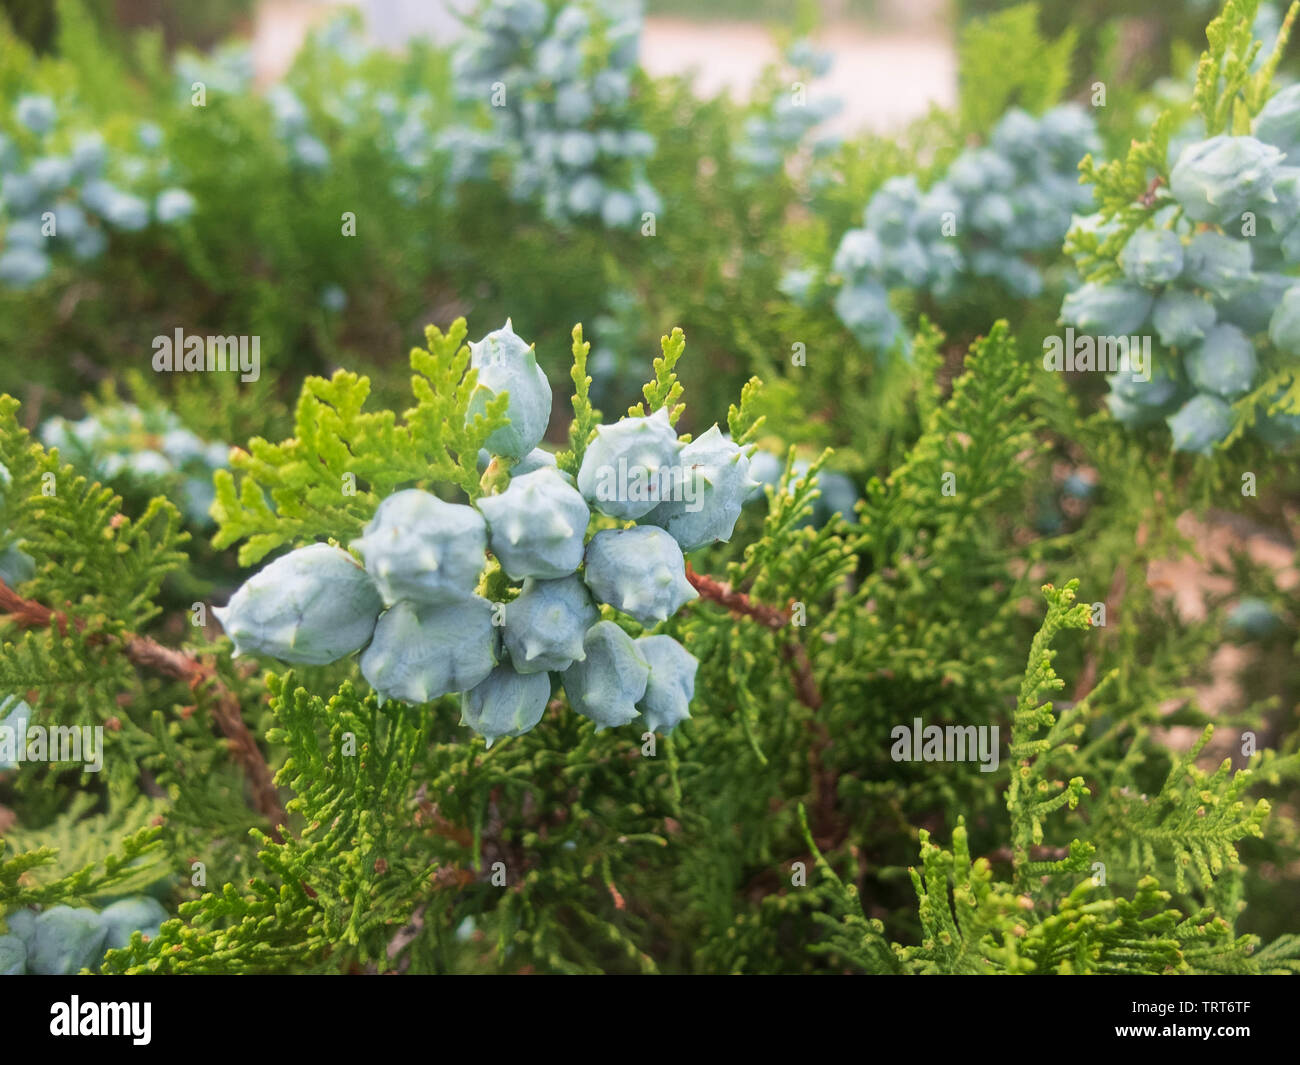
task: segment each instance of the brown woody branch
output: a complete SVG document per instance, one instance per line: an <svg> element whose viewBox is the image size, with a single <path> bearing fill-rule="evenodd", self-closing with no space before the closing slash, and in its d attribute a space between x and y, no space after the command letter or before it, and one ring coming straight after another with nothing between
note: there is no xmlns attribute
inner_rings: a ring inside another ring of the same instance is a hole
<svg viewBox="0 0 1300 1065"><path fill-rule="evenodd" d="M1165 180L1162 176L1156 175L1151 181L1145 193L1139 198L1139 202L1145 207L1149 208L1154 206L1158 190L1165 184Z"/></svg>
<svg viewBox="0 0 1300 1065"><path fill-rule="evenodd" d="M272 772L244 720L238 699L221 681L211 663L202 661L190 653L166 647L148 638L129 634L120 639L128 659L138 667L184 681L195 694L206 688L211 695L211 710L233 756L248 776L256 808L270 821L272 838L282 842L281 827L287 824L287 816L276 792ZM24 598L0 580L0 614L7 614L20 626L28 628L56 627L61 636L67 636L69 617L36 601ZM73 618L72 622L79 632L84 628L84 620ZM95 642L104 642L109 637L101 635Z"/></svg>
<svg viewBox="0 0 1300 1065"><path fill-rule="evenodd" d="M703 598L716 602L726 607L734 613L746 616L773 630L779 630L789 623L789 616L784 612L754 601L744 593L733 590L729 585L710 576L698 573L687 561L685 569L687 579Z"/></svg>
<svg viewBox="0 0 1300 1065"><path fill-rule="evenodd" d="M747 595L712 577L696 572L688 562L685 568L686 577L702 598L718 603L737 615L747 617L765 627L778 632L790 623L789 613L753 600ZM813 710L821 708L822 698L806 650L799 641L792 639L784 642L781 649L782 657L790 667L796 694L803 704Z"/></svg>

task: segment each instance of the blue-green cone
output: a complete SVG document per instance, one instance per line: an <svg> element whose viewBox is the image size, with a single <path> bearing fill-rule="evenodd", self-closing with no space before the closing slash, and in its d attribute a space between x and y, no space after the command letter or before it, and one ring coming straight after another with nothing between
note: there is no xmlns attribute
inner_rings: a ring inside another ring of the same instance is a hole
<svg viewBox="0 0 1300 1065"><path fill-rule="evenodd" d="M534 448L514 465L510 471L511 477L519 477L543 468L557 468L557 460L553 453L541 448Z"/></svg>
<svg viewBox="0 0 1300 1065"><path fill-rule="evenodd" d="M1112 392L1104 398L1108 411L1116 420L1131 428L1152 424L1160 420L1163 413L1160 408L1140 405L1119 394Z"/></svg>
<svg viewBox="0 0 1300 1065"><path fill-rule="evenodd" d="M1220 320L1237 326L1250 335L1266 332L1272 317L1288 289L1296 284L1296 279L1287 275L1270 272L1260 273L1253 274L1252 282L1240 288L1230 297L1218 303L1217 308Z"/></svg>
<svg viewBox="0 0 1300 1065"><path fill-rule="evenodd" d="M468 599L473 593L486 562L487 527L481 514L469 505L447 503L428 492L414 489L397 492L383 500L361 537L350 545L364 557L366 566L388 606L404 599L426 605L445 605Z"/></svg>
<svg viewBox="0 0 1300 1065"><path fill-rule="evenodd" d="M1170 191L1193 221L1229 224L1238 221L1243 213L1273 200L1272 181L1284 155L1275 148L1253 137L1220 135L1192 144L1181 153L1170 174Z"/></svg>
<svg viewBox="0 0 1300 1065"><path fill-rule="evenodd" d="M823 469L811 478L811 485L819 492L812 502L812 510L800 520L799 527L822 528L837 513L850 522L854 521L856 504L860 497L853 481L842 473ZM806 459L798 459L792 464L790 481L786 484L786 493L791 496L795 495L797 481L806 478L811 464Z"/></svg>
<svg viewBox="0 0 1300 1065"><path fill-rule="evenodd" d="M555 580L526 580L519 596L505 606L504 645L515 671L523 674L563 670L585 655L583 643L586 632L599 618L599 612L581 578L575 574Z"/></svg>
<svg viewBox="0 0 1300 1065"><path fill-rule="evenodd" d="M684 558L681 549L673 538L661 529L651 526L640 526L623 530L606 530L596 533L586 549L585 581L597 600L608 604L648 626L665 620L698 594L686 579Z"/></svg>
<svg viewBox="0 0 1300 1065"><path fill-rule="evenodd" d="M551 684L549 674L544 672L521 674L508 664L498 666L478 685L462 694L462 724L467 725L485 738L489 748L497 737L521 735L535 727L542 717L549 701Z"/></svg>
<svg viewBox="0 0 1300 1065"><path fill-rule="evenodd" d="M457 604L442 606L419 606L405 601L397 603L379 619L372 642L361 658L361 672L382 700L394 699L411 703L423 703L448 693L468 690L483 681L497 664L497 632L492 623L493 604L476 595Z"/></svg>
<svg viewBox="0 0 1300 1065"><path fill-rule="evenodd" d="M557 462L555 454L539 447L534 449L517 461L510 468L509 473L511 477L517 477L544 468L557 469ZM486 471L493 458L492 453L486 448L482 448L478 451L476 462L477 472L481 475Z"/></svg>
<svg viewBox="0 0 1300 1065"><path fill-rule="evenodd" d="M41 913L35 920L35 933L29 948L27 963L29 971L41 975L70 975L97 965L102 957L106 931L98 914L88 909L60 905Z"/></svg>
<svg viewBox="0 0 1300 1065"><path fill-rule="evenodd" d="M874 274L880 271L883 262L884 248L879 236L873 231L866 229L850 229L843 236L832 259L831 268L835 274L853 275L862 272ZM939 226L936 222L935 232L929 235L937 235Z"/></svg>
<svg viewBox="0 0 1300 1065"><path fill-rule="evenodd" d="M749 476L749 461L743 449L724 437L716 425L681 449L672 498L648 513L644 520L665 529L678 543L684 553L712 543L729 540L746 499L758 483Z"/></svg>
<svg viewBox="0 0 1300 1065"><path fill-rule="evenodd" d="M26 943L16 935L0 935L0 976L9 976L26 974L27 948Z"/></svg>
<svg viewBox="0 0 1300 1065"><path fill-rule="evenodd" d="M573 710L597 723L597 731L626 724L640 715L636 705L644 696L648 682L650 665L632 639L612 621L599 621L589 630L584 640L585 658L575 662L561 674L564 686Z"/></svg>
<svg viewBox="0 0 1300 1065"><path fill-rule="evenodd" d="M1137 333L1146 320L1154 302L1150 293L1136 286L1124 284L1102 284L1095 282L1087 282L1067 295L1061 309L1062 321L1090 334L1109 336L1125 336Z"/></svg>
<svg viewBox="0 0 1300 1065"><path fill-rule="evenodd" d="M516 364L524 361L532 349L530 345L514 332L511 319L508 319L503 327L488 334L478 341L470 341L468 345L471 353L471 365L476 368L494 362L503 362L509 364Z"/></svg>
<svg viewBox="0 0 1300 1065"><path fill-rule="evenodd" d="M1230 613L1227 622L1229 628L1256 638L1266 637L1276 630L1280 624L1278 617L1268 603L1256 597L1246 597L1239 601Z"/></svg>
<svg viewBox="0 0 1300 1065"><path fill-rule="evenodd" d="M896 242L907 237L922 194L916 179L912 174L888 178L875 193L865 209L864 220L869 230L879 234L885 241Z"/></svg>
<svg viewBox="0 0 1300 1065"><path fill-rule="evenodd" d="M902 324L890 305L888 289L872 280L842 285L832 302L835 313L862 345L874 348L889 348L894 342Z"/></svg>
<svg viewBox="0 0 1300 1065"><path fill-rule="evenodd" d="M690 717L689 706L694 694L695 680L700 661L672 637L664 635L644 636L634 642L651 667L645 694L636 706L644 714L648 730L669 734L676 725Z"/></svg>
<svg viewBox="0 0 1300 1065"><path fill-rule="evenodd" d="M1144 286L1154 286L1172 281L1182 272L1184 261L1183 244L1176 234L1166 229L1139 229L1126 243L1120 254L1119 262L1128 280Z"/></svg>
<svg viewBox="0 0 1300 1065"><path fill-rule="evenodd" d="M1255 350L1250 338L1234 325L1220 324L1209 331L1204 340L1189 349L1185 362L1189 379L1199 390L1229 398L1236 398L1249 391L1257 369Z"/></svg>
<svg viewBox="0 0 1300 1065"><path fill-rule="evenodd" d="M149 939L155 938L158 934L161 923L168 919L169 915L163 906L155 899L149 896L136 896L120 900L105 908L100 914L100 920L106 932L104 949L121 949L127 947L134 931L140 931Z"/></svg>
<svg viewBox="0 0 1300 1065"><path fill-rule="evenodd" d="M1282 237L1292 228L1300 214L1300 167L1294 165L1296 160L1293 154L1290 158L1291 165L1280 167L1276 172L1273 187L1276 202L1263 205L1259 212L1268 222L1268 227L1257 227L1258 235L1275 239Z"/></svg>
<svg viewBox="0 0 1300 1065"><path fill-rule="evenodd" d="M477 506L488 522L491 548L507 574L515 581L530 577L555 578L574 573L582 561L585 535L590 513L583 498L556 469L548 467L513 478L501 494L480 498Z"/></svg>
<svg viewBox="0 0 1300 1065"><path fill-rule="evenodd" d="M15 544L11 544L0 552L0 579L11 588L15 588L19 585L33 578L35 574L35 561Z"/></svg>
<svg viewBox="0 0 1300 1065"><path fill-rule="evenodd" d="M1042 144L1039 134L1039 120L1017 107L1012 107L1004 113L992 131L990 139L993 147L1002 155L1019 163L1028 163L1033 161L1041 150Z"/></svg>
<svg viewBox="0 0 1300 1065"><path fill-rule="evenodd" d="M504 391L509 394L507 414L510 423L494 432L485 441L491 453L521 460L538 446L544 435L551 416L552 393L546 374L538 365L534 351L513 332L509 319L504 327L471 344L471 367L478 372L476 389L471 398L467 414L468 419L483 413L489 400Z"/></svg>
<svg viewBox="0 0 1300 1065"><path fill-rule="evenodd" d="M225 608L215 608L213 612L235 645L235 655L263 654L286 662L319 665L333 662L360 649L370 638L383 605L377 588L366 572L345 550L325 544L314 544L293 551L271 563L243 584L234 594Z"/></svg>
<svg viewBox="0 0 1300 1065"><path fill-rule="evenodd" d="M1280 249L1286 262L1293 265L1300 262L1300 222L1290 228L1281 241Z"/></svg>
<svg viewBox="0 0 1300 1065"><path fill-rule="evenodd" d="M1216 321L1216 313L1214 305L1195 292L1179 289L1171 289L1157 298L1152 314L1152 321L1163 344L1173 347L1181 347L1202 339Z"/></svg>
<svg viewBox="0 0 1300 1065"><path fill-rule="evenodd" d="M1291 165L1300 164L1300 85L1292 85L1277 93L1269 100L1256 118L1254 132L1258 139L1277 148L1286 154Z"/></svg>
<svg viewBox="0 0 1300 1065"><path fill-rule="evenodd" d="M607 515L624 520L640 519L666 498L666 486L681 449L676 434L669 422L667 409L661 409L647 417L627 417L616 423L599 426L585 452L577 479L577 488L592 507Z"/></svg>
<svg viewBox="0 0 1300 1065"><path fill-rule="evenodd" d="M36 921L36 913L29 909L20 909L9 913L4 917L8 930L8 934L16 936L29 948L35 935Z"/></svg>
<svg viewBox="0 0 1300 1065"><path fill-rule="evenodd" d="M1300 355L1300 282L1284 293L1273 314L1269 324L1269 337L1277 348L1291 355Z"/></svg>
<svg viewBox="0 0 1300 1065"><path fill-rule="evenodd" d="M765 497L764 487L768 485L776 488L784 471L784 461L770 452L756 448L750 456L749 474L756 483L746 496L746 502L752 502Z"/></svg>
<svg viewBox="0 0 1300 1065"><path fill-rule="evenodd" d="M1251 246L1247 241L1234 239L1214 231L1206 231L1196 235L1186 248L1185 271L1187 279L1220 298L1229 298L1253 281L1253 256Z"/></svg>
<svg viewBox="0 0 1300 1065"><path fill-rule="evenodd" d="M1174 450L1193 452L1208 456L1215 445L1224 439L1232 426L1231 410L1225 402L1216 396L1201 393L1195 396L1182 406L1180 410L1166 419L1172 434Z"/></svg>
<svg viewBox="0 0 1300 1065"><path fill-rule="evenodd" d="M817 485L821 493L815 505L815 516L819 527L829 521L832 516L837 513L850 522L854 521L856 505L860 497L853 481L845 475L831 470L821 470L816 477Z"/></svg>
<svg viewBox="0 0 1300 1065"><path fill-rule="evenodd" d="M1108 375L1106 379L1113 394L1120 396L1126 402L1140 407L1153 408L1163 408L1177 397L1180 381L1166 360L1152 367L1150 381L1122 371Z"/></svg>

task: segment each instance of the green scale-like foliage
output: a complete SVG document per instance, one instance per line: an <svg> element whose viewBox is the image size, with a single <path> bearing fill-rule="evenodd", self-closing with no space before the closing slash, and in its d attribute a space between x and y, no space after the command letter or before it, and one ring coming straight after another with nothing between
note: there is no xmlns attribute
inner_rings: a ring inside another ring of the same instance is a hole
<svg viewBox="0 0 1300 1065"><path fill-rule="evenodd" d="M399 426L392 411L363 411L370 389L368 379L340 370L330 379L308 378L297 406L293 438L278 445L254 438L247 453L235 455L233 463L240 479L222 470L216 475L217 499L213 511L221 527L214 541L219 548L247 539L240 551L240 564L251 565L285 543L324 535L346 540L358 535L380 501L402 483L449 482L476 498L479 479L474 467L477 454L490 434L505 424L506 395L491 399L485 413L466 424L465 413L477 382L477 371L470 369L465 320L459 319L445 336L433 326L427 330L428 349L411 351L412 387L416 402Z"/></svg>
<svg viewBox="0 0 1300 1065"><path fill-rule="evenodd" d="M1074 603L1077 581L1058 589L1044 587L1049 609L1031 648L1012 731L1012 777L1006 794L1014 883L998 879L989 858L973 858L964 818L954 828L951 851L934 844L928 831L920 831L920 867L910 870L920 921L920 944L888 946L881 923L864 917L857 888L844 882L820 853L804 825L822 877L839 893L839 902L816 918L829 934L816 949L866 971L967 974L995 973L1278 972L1294 968L1297 943L1289 936L1257 952L1254 937L1234 934L1231 923L1210 904L1180 911L1155 875L1141 873L1129 898L1107 890L1104 869L1070 885L1066 879L1097 868L1094 842L1072 839L1065 858L1049 862L1032 860L1031 847L1043 841L1045 821L1062 809L1073 809L1088 795L1081 778L1049 772L1058 751L1073 752L1076 747L1061 740L1080 731L1078 723L1092 714L1087 700L1058 717L1039 696L1062 685L1052 666L1054 637L1063 630L1089 628L1088 606ZM1248 811L1238 797L1250 778L1248 770L1232 774L1226 764L1211 779L1190 766L1201 745L1175 765L1156 803L1127 804L1112 813L1141 844L1144 870L1169 867L1146 841L1157 837L1173 848L1180 892L1183 888L1181 866L1195 861L1207 887L1218 873L1235 882L1238 840L1259 835L1269 805L1262 800ZM1170 815L1169 807L1182 801L1182 784L1190 769L1198 808L1190 816ZM1206 806L1222 813L1207 818Z"/></svg>
<svg viewBox="0 0 1300 1065"><path fill-rule="evenodd" d="M32 708L30 726L48 729L102 729L97 769L88 764L97 739L77 763L27 763L5 779L6 801L17 806L22 816L4 844L18 855L5 864L10 886L0 910L62 902L85 903L177 881L200 840L205 860L238 852L250 826L264 822L250 806L242 774L212 723L210 693L142 669L133 655L164 623L158 601L164 584L186 560L179 510L167 499L153 498L136 517L122 512L122 500L35 445L19 425L17 403L0 396L0 458L13 479L4 497L4 525L34 562L34 576L10 591L24 598L35 613L13 612L0 632L0 692L19 696ZM247 691L246 680L231 677L235 690Z"/></svg>
<svg viewBox="0 0 1300 1065"><path fill-rule="evenodd" d="M967 132L987 133L1009 107L1017 106L1037 115L1061 100L1070 81L1072 57L1076 46L1076 33L1070 29L1053 41L1039 32L1039 12L1035 4L1025 3L966 25L961 36L958 59L962 75L962 121Z"/></svg>
<svg viewBox="0 0 1300 1065"><path fill-rule="evenodd" d="M148 961L149 951L140 947L134 962L149 972L220 972L238 957L242 971L278 971L287 964L320 969L333 951L354 953L360 962L382 959L387 942L376 934L390 922L393 909L405 907L430 877L426 858L418 844L425 835L413 822L414 763L426 739L421 724L380 716L372 698L362 703L348 685L327 703L299 688L284 692L292 677L272 677L269 684L278 725L269 735L270 742L284 742L289 753L278 775L299 795L289 806L306 821L301 836L279 846L259 832L261 861L280 887L274 889L266 878L254 878L249 897L240 897L228 888L182 908L190 923L170 922L160 936L161 946ZM325 719L332 723L329 732L318 737L318 724Z"/></svg>
<svg viewBox="0 0 1300 1065"><path fill-rule="evenodd" d="M5 519L35 563L35 575L14 591L57 612L53 623L6 628L0 664L0 691L24 696L33 709L32 724L102 725L113 719L120 727L106 729L104 760L111 776L114 764L133 763L147 745L148 716L136 717L137 701L120 699L121 693L141 690L141 681L124 650L134 636L144 632L158 617L157 599L164 580L186 560L182 548L189 536L180 530L179 511L167 500L154 499L135 520L119 512L120 498L84 478L35 445L16 424L16 405L4 398L0 458L15 478ZM55 787L44 772L23 773L23 787Z"/></svg>

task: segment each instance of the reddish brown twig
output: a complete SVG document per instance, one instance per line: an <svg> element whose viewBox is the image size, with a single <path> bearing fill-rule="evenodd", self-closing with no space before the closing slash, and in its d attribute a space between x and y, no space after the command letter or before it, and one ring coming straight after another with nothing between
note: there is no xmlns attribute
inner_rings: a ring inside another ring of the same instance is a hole
<svg viewBox="0 0 1300 1065"><path fill-rule="evenodd" d="M1165 184L1165 180L1162 176L1156 175L1151 181L1146 192L1140 198L1139 202L1145 207L1149 208L1154 206L1158 189Z"/></svg>
<svg viewBox="0 0 1300 1065"><path fill-rule="evenodd" d="M126 641L126 653L134 664L185 681L195 693L206 686L212 695L211 710L234 758L244 769L254 796L255 807L271 822L271 836L277 842L284 841L279 829L287 824L287 815L278 798L271 770L243 718L239 700L219 679L213 666L185 652L163 646L147 638L132 636Z"/></svg>
<svg viewBox="0 0 1300 1065"><path fill-rule="evenodd" d="M811 737L808 758L813 795L813 833L819 844L830 846L835 834L833 828L836 787L835 777L823 767L823 754L830 741L824 724L814 716L807 723ZM746 617L773 631L780 631L790 624L790 614L757 601L712 577L696 572L687 562L686 577L702 598L720 604L736 615ZM789 668L796 696L809 709L816 711L822 706L823 701L806 649L798 639L792 637L781 642L780 654Z"/></svg>
<svg viewBox="0 0 1300 1065"><path fill-rule="evenodd" d="M247 774L256 807L270 821L272 837L278 842L283 840L279 829L287 823L287 816L277 796L271 770L244 721L238 699L221 681L211 663L201 661L190 653L166 647L146 637L127 635L121 638L127 658L138 667L185 681L196 694L205 687L210 691L212 712L233 756ZM66 614L54 611L37 601L24 598L0 581L0 614L7 614L20 626L30 628L54 626L63 637L67 635L69 618ZM71 619L79 631L84 628L84 619ZM96 642L109 639L102 635Z"/></svg>
<svg viewBox="0 0 1300 1065"><path fill-rule="evenodd" d="M790 623L790 614L753 600L749 596L710 576L698 573L688 562L685 568L686 578L703 598L722 605L735 614L747 617L774 631L779 631ZM783 643L781 649L783 660L789 665L796 694L803 704L813 710L821 708L822 699L806 650L798 640L790 639Z"/></svg>
<svg viewBox="0 0 1300 1065"><path fill-rule="evenodd" d="M698 573L688 562L685 569L687 579L703 598L719 603L735 613L749 617L772 630L780 630L789 623L789 616L784 612L754 601L744 593L733 590L730 586L710 576Z"/></svg>
<svg viewBox="0 0 1300 1065"><path fill-rule="evenodd" d="M12 617L17 624L24 627L44 627L53 621L57 623L61 635L66 635L66 617L56 614L38 602L22 598L4 582L0 580L0 614L6 614Z"/></svg>
<svg viewBox="0 0 1300 1065"><path fill-rule="evenodd" d="M784 644L781 651L783 658L791 668L792 678L798 698L809 708L815 710L822 706L822 696L813 674L811 665L805 648L800 642L792 640Z"/></svg>
<svg viewBox="0 0 1300 1065"><path fill-rule="evenodd" d="M468 829L457 826L444 817L427 797L427 784L422 783L417 791L415 821L417 826L429 828L432 832L455 842L465 849L473 846L473 835Z"/></svg>

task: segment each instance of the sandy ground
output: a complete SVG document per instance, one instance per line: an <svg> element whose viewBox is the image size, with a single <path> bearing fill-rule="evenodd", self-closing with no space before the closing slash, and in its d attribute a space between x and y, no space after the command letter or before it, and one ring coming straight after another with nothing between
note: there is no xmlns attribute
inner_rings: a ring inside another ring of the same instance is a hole
<svg viewBox="0 0 1300 1065"><path fill-rule="evenodd" d="M901 28L872 30L851 22L828 23L815 37L817 44L835 57L831 74L809 86L809 93L839 96L845 107L826 128L847 135L859 130L890 131L925 113L932 103L947 107L956 101L956 61L949 33L935 13L937 0L920 0L912 5L897 5L911 17L896 15L888 23ZM641 48L643 66L654 75L693 73L700 91L710 95L724 90L736 98L745 97L765 66L779 57L770 29L756 23L653 18L647 20ZM252 41L259 82L270 83L286 69L305 33L336 5L309 0L267 0L259 8ZM366 13L369 34L380 44L396 48L412 34L427 34L437 40L452 41L462 32L452 9L463 9L469 0L430 4L424 0L368 0L360 5Z"/></svg>
<svg viewBox="0 0 1300 1065"><path fill-rule="evenodd" d="M957 60L951 42L944 33L873 31L846 22L826 27L813 38L820 48L833 54L835 62L828 76L811 84L808 92L838 96L845 107L826 127L846 134L861 130L890 131L927 112L933 103L948 108L956 103ZM778 58L778 50L768 30L756 24L698 22L675 19L650 19L647 24L642 49L642 64L655 76L693 72L699 89L707 96L725 90L737 99L745 97L764 67Z"/></svg>

